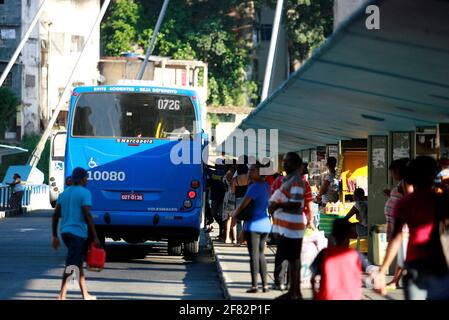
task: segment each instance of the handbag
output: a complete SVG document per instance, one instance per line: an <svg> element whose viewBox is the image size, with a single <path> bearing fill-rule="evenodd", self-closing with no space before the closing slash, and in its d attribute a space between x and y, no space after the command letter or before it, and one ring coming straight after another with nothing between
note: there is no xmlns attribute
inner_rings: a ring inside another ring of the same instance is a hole
<svg viewBox="0 0 449 320"><path fill-rule="evenodd" d="M240 213L236 218L241 221L247 221L251 220L253 214L254 206L252 199L251 201Z"/></svg>
<svg viewBox="0 0 449 320"><path fill-rule="evenodd" d="M236 209L236 205L235 194L232 194L234 193L228 191L225 195L224 204L224 210L227 211L232 211Z"/></svg>

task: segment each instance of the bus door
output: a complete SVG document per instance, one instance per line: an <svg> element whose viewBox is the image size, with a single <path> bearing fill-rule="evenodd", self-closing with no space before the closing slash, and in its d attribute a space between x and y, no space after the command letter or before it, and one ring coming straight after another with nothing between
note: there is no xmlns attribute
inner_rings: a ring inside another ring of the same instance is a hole
<svg viewBox="0 0 449 320"><path fill-rule="evenodd" d="M65 169L64 165L67 134L67 132L63 131L58 131L51 136L50 150L49 173L50 200L50 202L54 208L57 199L60 193L64 190L65 178Z"/></svg>

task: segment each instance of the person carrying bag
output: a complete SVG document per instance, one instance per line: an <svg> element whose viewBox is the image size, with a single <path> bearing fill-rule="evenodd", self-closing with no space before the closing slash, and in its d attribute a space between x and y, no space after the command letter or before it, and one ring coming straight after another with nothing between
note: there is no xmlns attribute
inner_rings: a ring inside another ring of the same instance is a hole
<svg viewBox="0 0 449 320"><path fill-rule="evenodd" d="M259 163L250 166L249 172L249 176L252 182L249 186L246 192L242 202L232 215L237 219L244 222L243 230L250 257L250 263L252 286L246 291L249 293L258 293L258 286L257 276L259 272L262 279L263 292L268 292L267 271L267 267L264 252L268 235L271 230L271 223L267 211L270 188L264 177L260 175L261 164Z"/></svg>

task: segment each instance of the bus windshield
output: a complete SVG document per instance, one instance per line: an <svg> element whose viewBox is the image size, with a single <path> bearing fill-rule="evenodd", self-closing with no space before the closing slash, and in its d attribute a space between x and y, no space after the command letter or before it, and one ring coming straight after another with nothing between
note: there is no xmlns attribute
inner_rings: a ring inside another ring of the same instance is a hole
<svg viewBox="0 0 449 320"><path fill-rule="evenodd" d="M72 129L72 136L79 137L128 138L134 137L141 138L177 138L196 134L195 121L195 111L192 102L188 96L150 94L152 93L82 93L78 98L75 108Z"/></svg>

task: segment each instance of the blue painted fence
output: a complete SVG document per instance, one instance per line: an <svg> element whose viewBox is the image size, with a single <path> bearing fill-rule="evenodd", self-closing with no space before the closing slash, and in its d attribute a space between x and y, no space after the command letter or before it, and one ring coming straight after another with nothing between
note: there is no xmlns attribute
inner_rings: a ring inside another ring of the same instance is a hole
<svg viewBox="0 0 449 320"><path fill-rule="evenodd" d="M31 205L33 197L37 196L41 197L45 194L48 194L49 189L48 185L23 185L24 189L24 194L22 200L22 207L28 207ZM9 201L12 194L13 190L9 185L0 185L0 208L6 209L10 207Z"/></svg>

